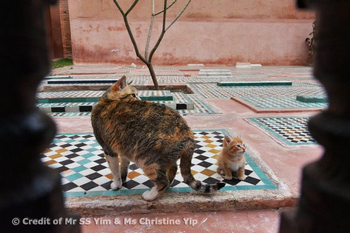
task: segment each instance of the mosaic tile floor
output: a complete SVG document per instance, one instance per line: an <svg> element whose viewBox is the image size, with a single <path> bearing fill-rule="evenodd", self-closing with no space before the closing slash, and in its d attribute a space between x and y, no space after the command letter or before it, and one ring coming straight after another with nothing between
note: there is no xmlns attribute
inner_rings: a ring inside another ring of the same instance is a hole
<svg viewBox="0 0 350 233"><path fill-rule="evenodd" d="M89 98L96 97L101 97L105 91L62 91L58 92L40 92L37 94L37 98L39 99L52 98L77 98L79 97L84 98L91 97Z"/></svg>
<svg viewBox="0 0 350 233"><path fill-rule="evenodd" d="M229 98L234 96L238 97L249 96L258 96L256 95L263 96L285 96L308 95L323 95L324 91L321 88L310 83L304 83L300 84L294 82L292 86L284 87L268 87L270 86L262 87L221 87L214 83L208 83L206 84L190 84L191 89L205 98Z"/></svg>
<svg viewBox="0 0 350 233"><path fill-rule="evenodd" d="M309 132L307 128L307 124L308 118L306 117L258 117L256 118L247 118L247 120L251 122L258 127L263 129L267 133L288 145L300 145L315 144L316 142L312 137Z"/></svg>
<svg viewBox="0 0 350 233"><path fill-rule="evenodd" d="M190 84L190 87L194 92L199 94L205 98L212 98L210 99L223 98L238 97L260 109L281 109L286 108L290 109L301 108L319 108L321 109L327 107L327 103L304 103L296 100L296 95L319 96L324 96L324 92L321 88L310 83L296 84L286 87L220 87L213 83L208 83L206 84Z"/></svg>
<svg viewBox="0 0 350 233"><path fill-rule="evenodd" d="M253 105L258 108L263 109L306 109L310 108L312 109L317 108L322 109L327 107L327 103L306 103L298 101L297 101L295 96L290 96L286 97L276 96L263 97L259 96L260 97L241 97L241 99Z"/></svg>
<svg viewBox="0 0 350 233"><path fill-rule="evenodd" d="M61 173L63 189L66 196L79 196L139 194L153 186L152 182L144 175L142 170L132 163L129 168L128 177L121 190L116 191L110 190L110 186L112 175L109 169L100 146L96 141L94 135L90 133L84 134L67 134L57 135L50 147L42 154L42 161L50 167L57 169ZM218 154L222 148L222 142L224 135L228 133L223 130L218 130L214 131L194 131L197 145L192 161L192 172L197 180L210 184L215 183L221 177L216 173L217 165L217 158ZM250 157L249 152L245 154L247 161L245 169L245 174L247 177L243 182L235 179L230 180L224 180L227 184L221 191L249 190L258 189L275 189L276 187L266 175ZM183 179L178 172L168 192L190 192L191 190L186 184L182 183Z"/></svg>

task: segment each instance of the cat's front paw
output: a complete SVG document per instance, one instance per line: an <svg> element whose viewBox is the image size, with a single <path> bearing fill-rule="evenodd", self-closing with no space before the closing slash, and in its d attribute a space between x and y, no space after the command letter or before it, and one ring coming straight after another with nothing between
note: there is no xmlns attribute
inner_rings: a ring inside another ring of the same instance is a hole
<svg viewBox="0 0 350 233"><path fill-rule="evenodd" d="M230 177L230 175L226 175L225 174L224 179L228 180L232 180L233 176L232 178L232 174Z"/></svg>
<svg viewBox="0 0 350 233"><path fill-rule="evenodd" d="M122 186L122 182L120 181L116 181L114 180L111 184L111 189L113 190L117 190L121 188Z"/></svg>
<svg viewBox="0 0 350 233"><path fill-rule="evenodd" d="M246 176L244 174L243 176L237 177L238 179L242 181L246 179Z"/></svg>

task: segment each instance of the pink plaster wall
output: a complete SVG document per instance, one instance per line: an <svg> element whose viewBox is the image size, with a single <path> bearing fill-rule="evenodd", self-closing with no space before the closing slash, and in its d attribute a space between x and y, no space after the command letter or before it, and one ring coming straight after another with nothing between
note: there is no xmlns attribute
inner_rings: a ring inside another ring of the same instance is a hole
<svg viewBox="0 0 350 233"><path fill-rule="evenodd" d="M238 62L244 62L259 63L265 65L300 65L307 64L307 48L304 41L311 31L314 18L312 13L295 10L294 4L295 0L217 0L213 1L203 0L193 0L189 7L180 19L169 29L164 38L154 57L154 64L165 65L196 63L234 65ZM119 12L112 0L69 0L69 6L72 38L73 58L75 63L140 63L135 53ZM133 29L134 35L139 44L140 51L143 55L149 25L150 5L151 0L142 0L135 8L129 16L129 20ZM179 12L186 1L179 0L168 14L169 22ZM153 44L157 38L161 27L160 18L154 25ZM122 0L124 10L133 1ZM156 11L161 9L162 0L155 0L159 3Z"/></svg>

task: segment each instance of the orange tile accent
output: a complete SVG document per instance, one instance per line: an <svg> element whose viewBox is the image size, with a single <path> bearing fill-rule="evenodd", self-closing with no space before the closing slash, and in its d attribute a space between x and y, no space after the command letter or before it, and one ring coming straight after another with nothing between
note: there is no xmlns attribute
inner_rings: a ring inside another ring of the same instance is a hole
<svg viewBox="0 0 350 233"><path fill-rule="evenodd" d="M201 172L201 173L208 176L211 176L217 172L207 169L206 169Z"/></svg>
<svg viewBox="0 0 350 233"><path fill-rule="evenodd" d="M56 150L57 153L60 153L68 151L67 149L64 148Z"/></svg>
<svg viewBox="0 0 350 233"><path fill-rule="evenodd" d="M209 136L205 135L200 138L208 139L211 137Z"/></svg>
<svg viewBox="0 0 350 233"><path fill-rule="evenodd" d="M217 154L221 151L213 149L208 151L215 154Z"/></svg>
<svg viewBox="0 0 350 233"><path fill-rule="evenodd" d="M110 173L108 174L104 176L110 179L113 180L113 176L112 173Z"/></svg>
<svg viewBox="0 0 350 233"><path fill-rule="evenodd" d="M217 159L218 159L219 156L217 154L213 156L210 158Z"/></svg>
<svg viewBox="0 0 350 233"><path fill-rule="evenodd" d="M212 143L213 141L208 139L203 142L209 143Z"/></svg>
<svg viewBox="0 0 350 233"><path fill-rule="evenodd" d="M214 148L218 146L212 144L208 144L204 146L207 147Z"/></svg>
<svg viewBox="0 0 350 233"><path fill-rule="evenodd" d="M47 165L49 165L57 163L57 162L53 160L50 160L44 163Z"/></svg>
<svg viewBox="0 0 350 233"><path fill-rule="evenodd" d="M47 149L42 153L48 153L52 151L51 149Z"/></svg>
<svg viewBox="0 0 350 233"><path fill-rule="evenodd" d="M193 176L198 173L199 172L197 172L193 170L191 170L191 173Z"/></svg>
<svg viewBox="0 0 350 233"><path fill-rule="evenodd" d="M140 173L134 171L130 171L128 174L128 178L131 179L132 179L141 175Z"/></svg>
<svg viewBox="0 0 350 233"><path fill-rule="evenodd" d="M56 154L54 155L48 156L52 159L55 159L63 156L60 154Z"/></svg>

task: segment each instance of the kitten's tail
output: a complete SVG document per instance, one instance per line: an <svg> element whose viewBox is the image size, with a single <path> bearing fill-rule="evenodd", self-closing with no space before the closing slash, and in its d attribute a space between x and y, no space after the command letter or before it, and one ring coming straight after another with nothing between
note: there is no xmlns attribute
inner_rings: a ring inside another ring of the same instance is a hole
<svg viewBox="0 0 350 233"><path fill-rule="evenodd" d="M191 172L191 163L193 152L195 147L195 143L194 142L192 143L188 143L188 146L186 146L181 155L180 160L180 166L181 174L183 178L185 183L191 187L191 188L200 193L211 193L216 191L224 187L225 183L220 182L213 184L206 184L199 181L194 178Z"/></svg>

